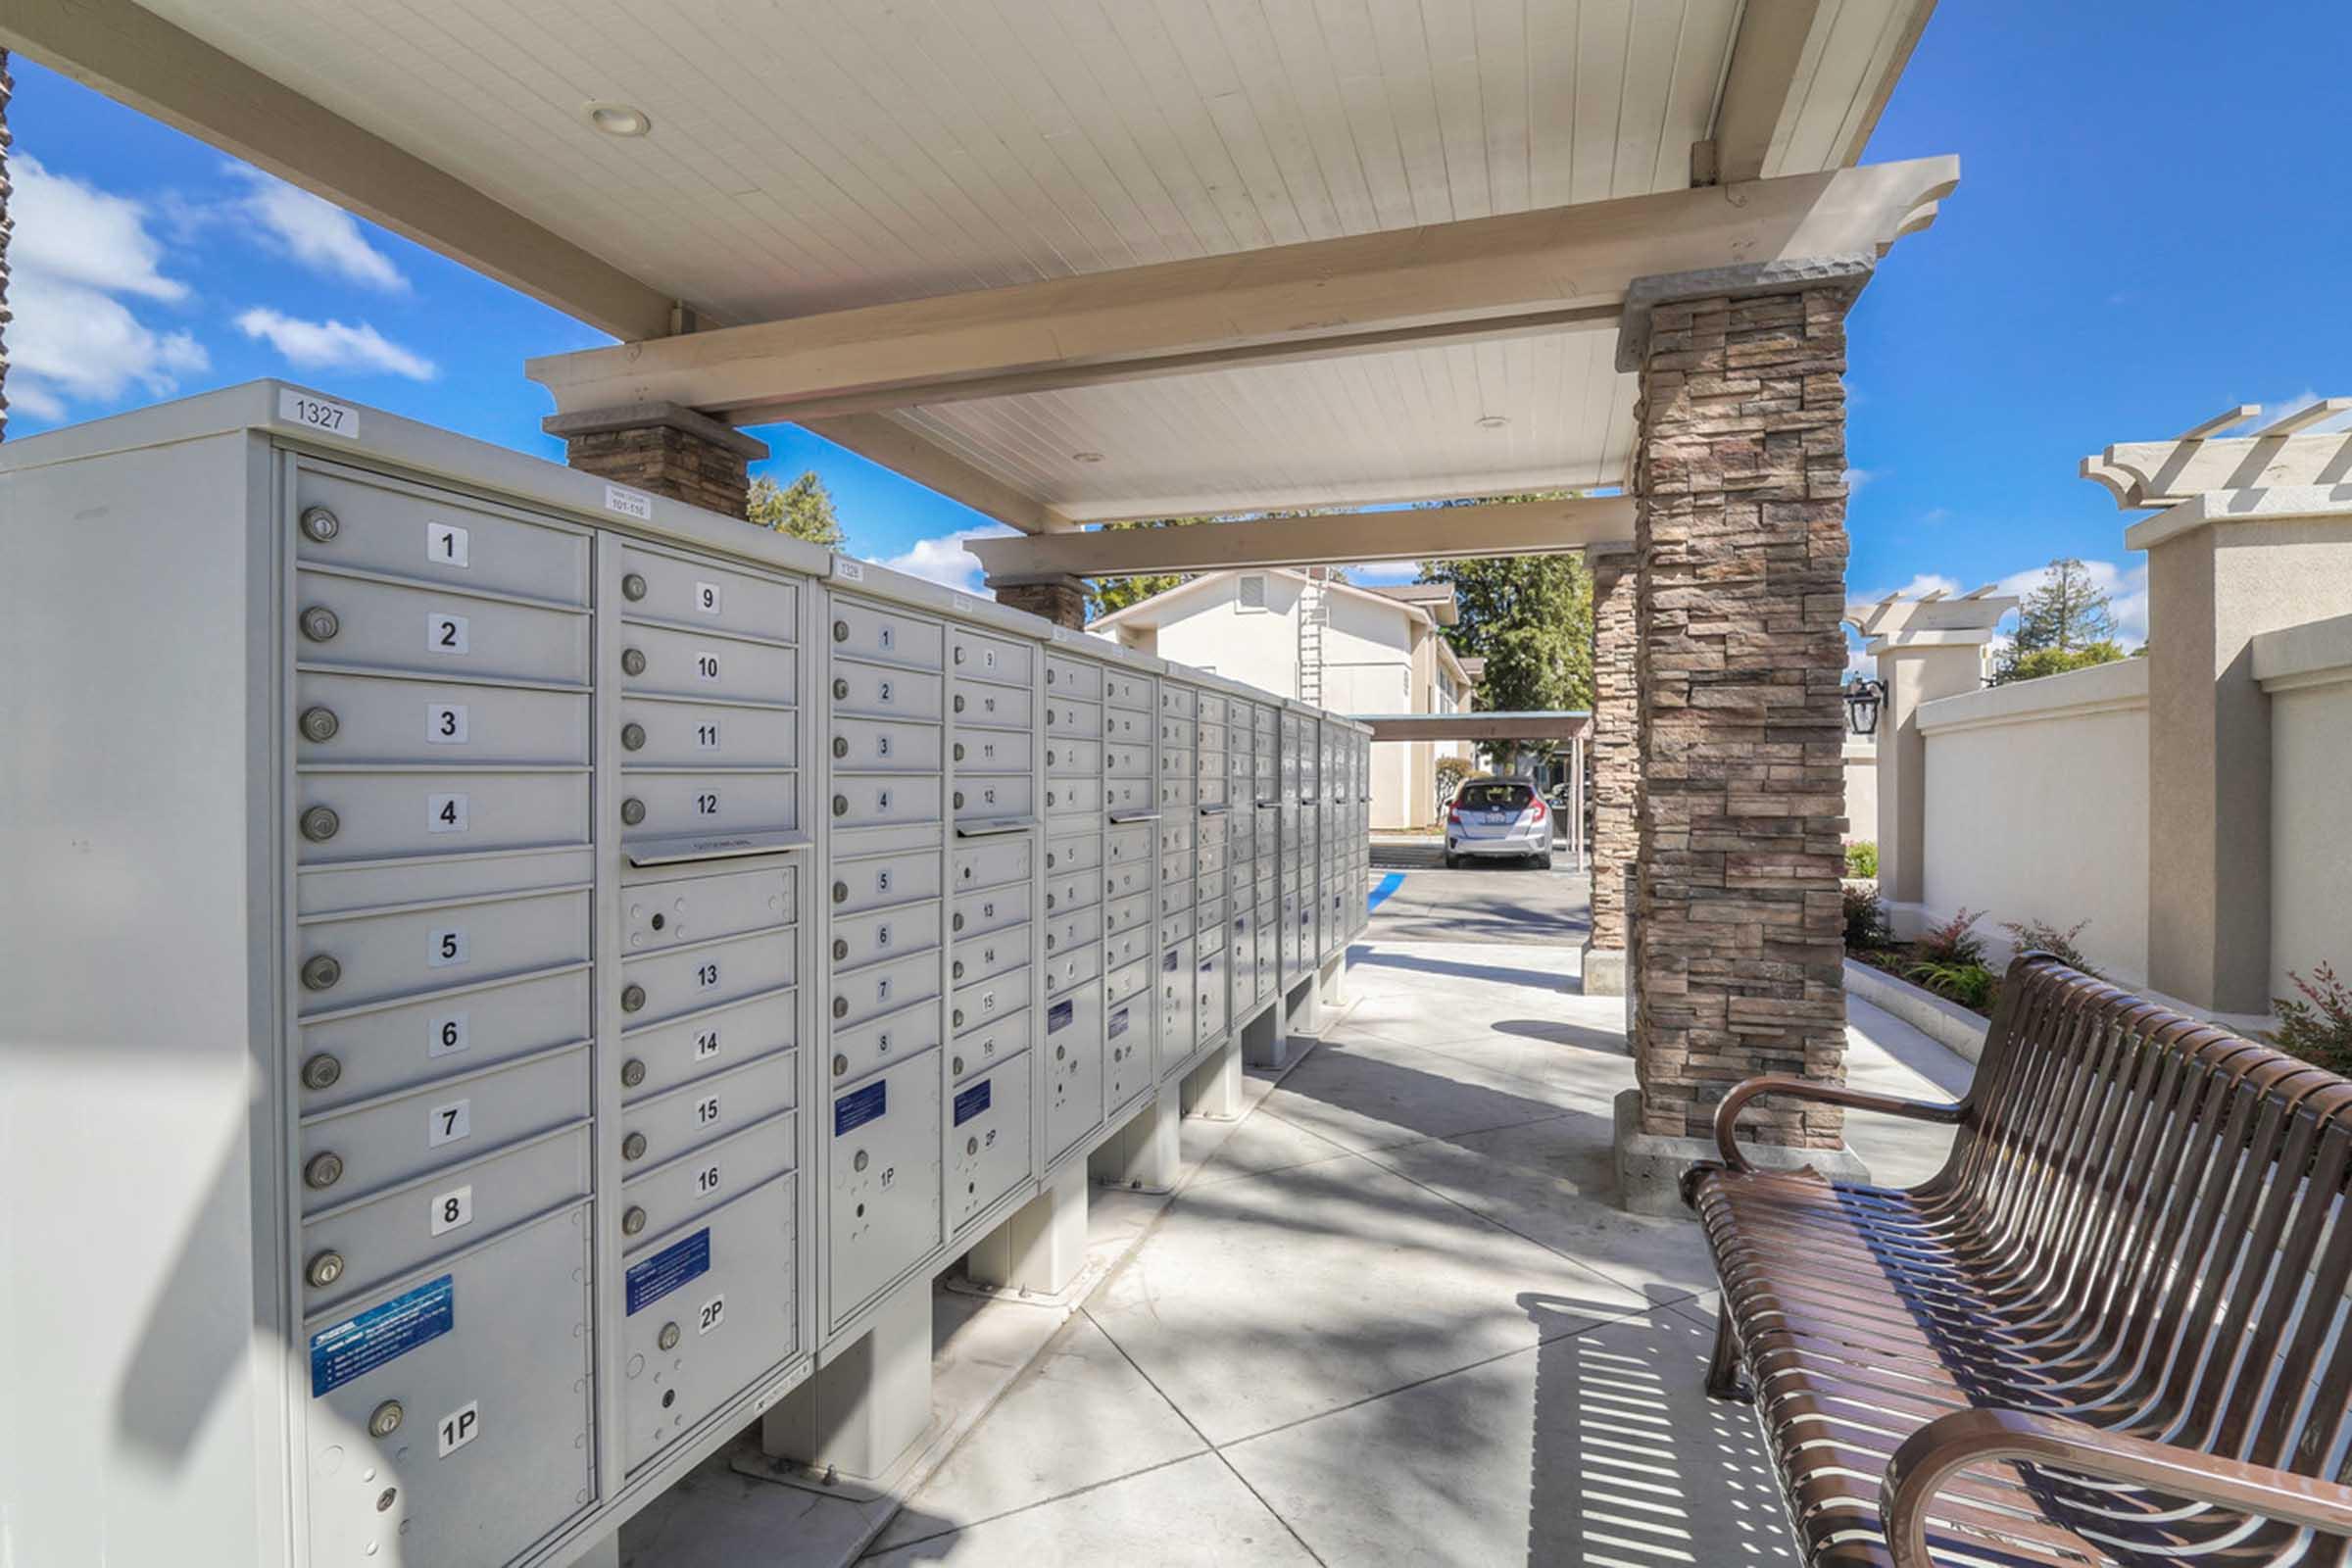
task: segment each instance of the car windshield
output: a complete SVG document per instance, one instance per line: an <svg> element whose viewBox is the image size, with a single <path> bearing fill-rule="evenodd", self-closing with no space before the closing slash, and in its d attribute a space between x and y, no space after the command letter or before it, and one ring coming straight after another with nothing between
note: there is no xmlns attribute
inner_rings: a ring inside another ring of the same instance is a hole
<svg viewBox="0 0 2352 1568"><path fill-rule="evenodd" d="M1522 783L1467 783L1462 789L1457 803L1462 808L1477 810L1520 810L1528 805L1533 795L1531 787Z"/></svg>

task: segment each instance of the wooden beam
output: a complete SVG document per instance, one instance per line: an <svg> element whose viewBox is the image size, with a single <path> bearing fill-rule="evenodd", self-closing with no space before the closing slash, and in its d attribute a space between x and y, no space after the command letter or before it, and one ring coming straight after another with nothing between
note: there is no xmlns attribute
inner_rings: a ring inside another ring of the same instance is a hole
<svg viewBox="0 0 2352 1568"><path fill-rule="evenodd" d="M677 402L737 424L848 406L913 405L955 397L956 386L1021 377L1024 391L1143 375L1171 361L1190 370L1251 353L1343 352L1379 332L1492 333L1544 313L1615 307L1637 277L1799 259L1879 255L1958 180L1958 160L1943 157L1757 181L1735 188L1677 191L1276 247L696 333L528 361L525 373L550 389L560 414L647 402Z"/></svg>
<svg viewBox="0 0 2352 1568"><path fill-rule="evenodd" d="M1610 496L1337 514L1237 522L1207 522L1175 527L1074 531L1028 538L970 540L965 547L981 560L993 586L1085 576L1096 578L1343 563L1489 558L1575 551L1595 543L1633 539L1635 507L1631 496Z"/></svg>
<svg viewBox="0 0 2352 1568"><path fill-rule="evenodd" d="M1350 714L1351 718L1370 727L1372 742L1437 741L1571 740L1588 737L1593 729L1590 713L1575 710L1407 714Z"/></svg>
<svg viewBox="0 0 2352 1568"><path fill-rule="evenodd" d="M1795 92L1806 46L1820 11L1819 0L1746 0L1717 104L1712 140L1713 178L1721 183L1751 181L1761 177L1774 137Z"/></svg>
<svg viewBox="0 0 2352 1568"><path fill-rule="evenodd" d="M0 46L19 51L75 80L619 338L654 338L670 331L671 299L448 174L364 129L128 0L10 0L0 11Z"/></svg>
<svg viewBox="0 0 2352 1568"><path fill-rule="evenodd" d="M884 414L868 413L804 420L807 428L840 446L1024 533L1041 534L1076 527L1075 523L1027 494L992 476Z"/></svg>

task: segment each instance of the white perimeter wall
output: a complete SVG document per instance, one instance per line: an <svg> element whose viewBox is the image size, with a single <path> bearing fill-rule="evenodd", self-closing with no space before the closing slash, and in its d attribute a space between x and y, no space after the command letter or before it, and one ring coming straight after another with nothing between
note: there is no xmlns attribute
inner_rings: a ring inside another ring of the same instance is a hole
<svg viewBox="0 0 2352 1568"><path fill-rule="evenodd" d="M1844 791L1847 824L1844 839L1846 843L1878 841L1878 754L1876 746L1867 742L1848 742L1843 751Z"/></svg>
<svg viewBox="0 0 2352 1568"><path fill-rule="evenodd" d="M1927 748L1924 903L1932 919L1965 907L1987 912L1978 926L1995 956L2006 957L2009 941L1999 922L2043 919L2063 929L2086 918L2091 922L2077 940L2086 958L2119 983L2145 983L2148 840L2148 671L2145 660L2128 660L2076 672L1965 694L1923 705L1918 713Z"/></svg>
<svg viewBox="0 0 2352 1568"><path fill-rule="evenodd" d="M2308 977L2321 962L2330 964L2340 978L2352 984L2352 617L2337 617L2257 637L2253 666L2270 697L2273 752L2272 800L2272 954L2274 997L2296 997L2289 971Z"/></svg>

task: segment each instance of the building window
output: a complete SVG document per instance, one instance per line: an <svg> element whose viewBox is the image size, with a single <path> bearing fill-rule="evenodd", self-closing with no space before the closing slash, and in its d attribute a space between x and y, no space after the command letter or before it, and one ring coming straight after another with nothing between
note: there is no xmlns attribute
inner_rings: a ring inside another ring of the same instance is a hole
<svg viewBox="0 0 2352 1568"><path fill-rule="evenodd" d="M1237 579L1237 609L1245 611L1264 611L1266 607L1266 577L1262 574L1244 574Z"/></svg>

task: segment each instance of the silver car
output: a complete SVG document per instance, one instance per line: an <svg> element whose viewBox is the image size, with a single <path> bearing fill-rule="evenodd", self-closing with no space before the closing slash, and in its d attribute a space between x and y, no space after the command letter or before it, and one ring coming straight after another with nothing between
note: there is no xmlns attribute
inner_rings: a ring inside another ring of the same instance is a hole
<svg viewBox="0 0 2352 1568"><path fill-rule="evenodd" d="M1550 868L1554 814L1542 799L1532 780L1524 778L1476 778L1459 784L1446 809L1445 821L1446 865L1458 867L1465 858L1509 857L1531 859L1538 868Z"/></svg>

